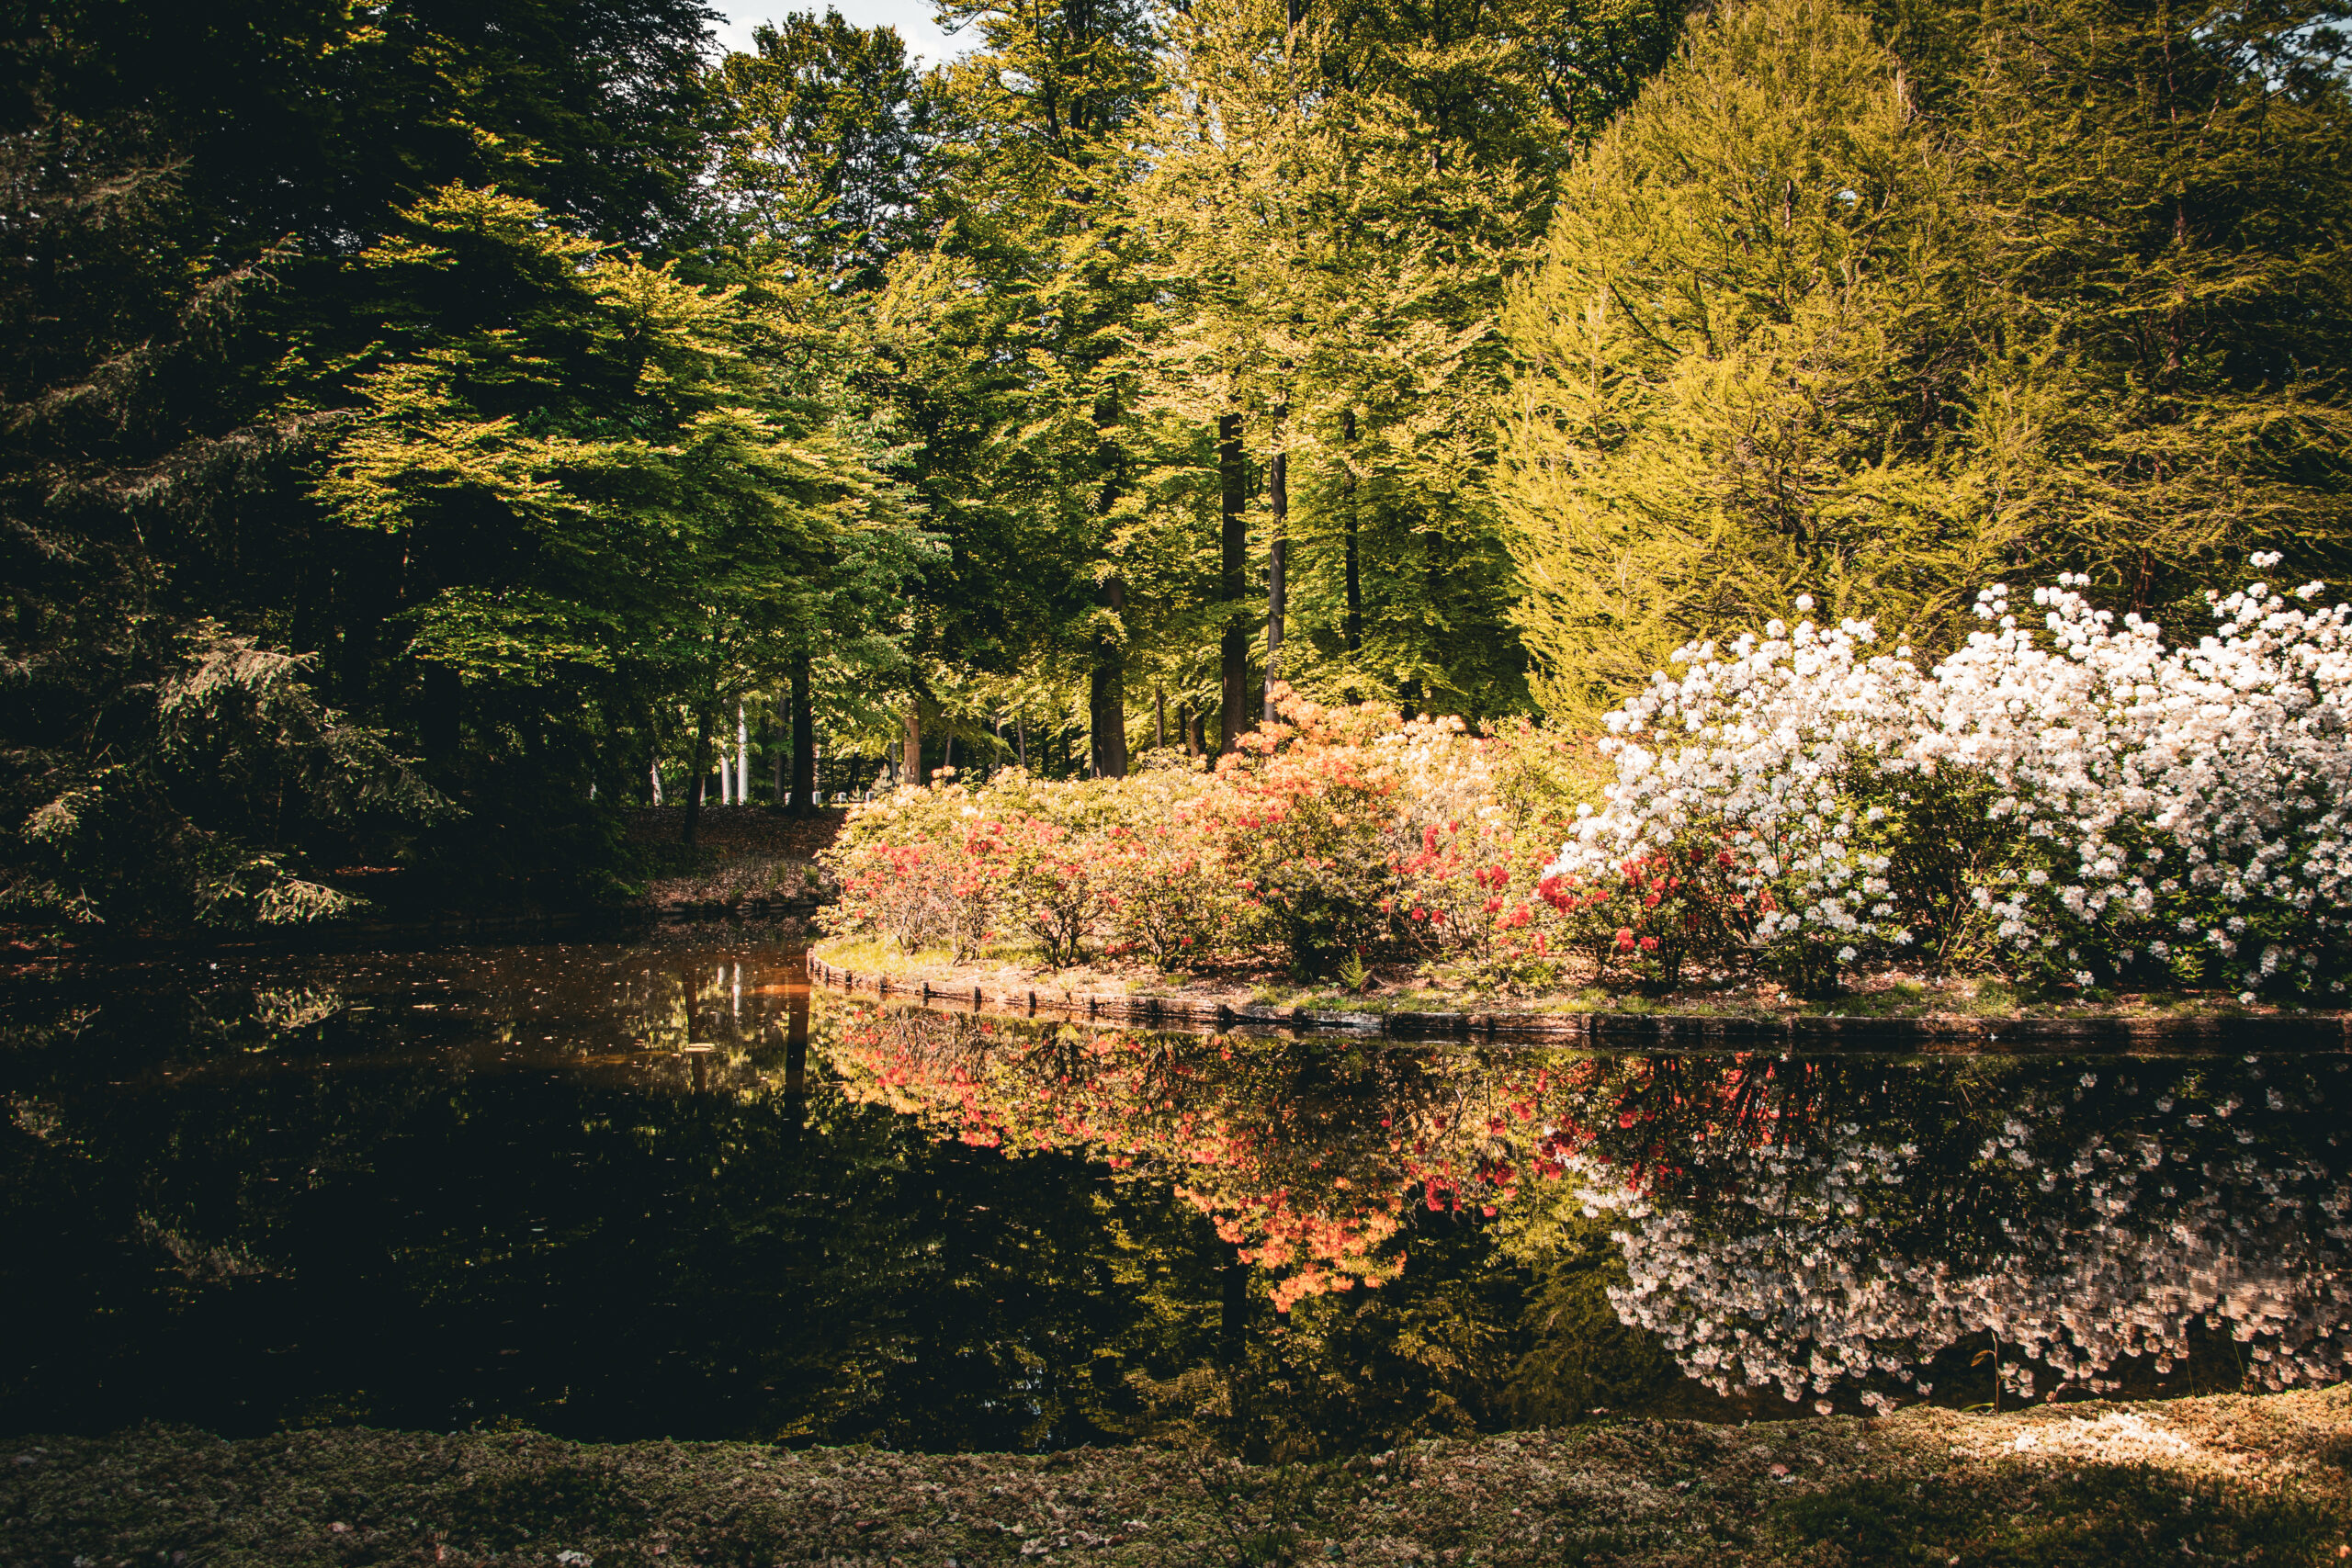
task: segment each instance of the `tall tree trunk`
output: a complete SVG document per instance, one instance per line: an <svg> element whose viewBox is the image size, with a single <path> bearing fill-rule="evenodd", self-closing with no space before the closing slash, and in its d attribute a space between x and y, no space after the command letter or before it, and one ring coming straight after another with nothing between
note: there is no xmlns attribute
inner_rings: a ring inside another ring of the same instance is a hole
<svg viewBox="0 0 2352 1568"><path fill-rule="evenodd" d="M681 841L687 846L694 846L701 808L710 770L709 765L712 716L708 708L698 711L690 767L690 782Z"/></svg>
<svg viewBox="0 0 2352 1568"><path fill-rule="evenodd" d="M1353 468L1343 457L1342 513L1344 523L1344 562L1346 607L1343 631L1345 649L1351 654L1361 651L1363 614L1356 502L1357 481ZM1342 435L1345 452L1351 452L1356 432L1354 412L1351 409L1342 411Z"/></svg>
<svg viewBox="0 0 2352 1568"><path fill-rule="evenodd" d="M1159 682L1154 684L1155 728L1155 750L1165 749L1167 742L1167 707L1164 688Z"/></svg>
<svg viewBox="0 0 2352 1568"><path fill-rule="evenodd" d="M748 721L743 702L739 698L736 706L736 757L735 804L739 806L748 805L751 775Z"/></svg>
<svg viewBox="0 0 2352 1568"><path fill-rule="evenodd" d="M816 762L811 684L810 656L805 649L795 655L790 679L791 736L790 809L796 816L808 817L816 814Z"/></svg>
<svg viewBox="0 0 2352 1568"><path fill-rule="evenodd" d="M1239 413L1221 415L1218 423L1218 457L1221 484L1221 555L1220 596L1228 607L1220 648L1222 696L1219 728L1219 753L1231 752L1247 724L1250 691L1249 671L1249 627L1245 604L1247 594L1246 475Z"/></svg>
<svg viewBox="0 0 2352 1568"><path fill-rule="evenodd" d="M1015 732L1017 757L1020 765L1025 772L1029 766L1026 740L1025 710L1015 715Z"/></svg>
<svg viewBox="0 0 2352 1568"><path fill-rule="evenodd" d="M1096 778L1125 778L1128 770L1124 691L1125 669L1124 643L1102 632L1093 639L1089 700L1091 761ZM1115 574L1105 579L1100 593L1103 606L1116 615L1123 615L1126 605L1124 580Z"/></svg>
<svg viewBox="0 0 2352 1568"><path fill-rule="evenodd" d="M659 761L657 757L650 761L650 794L651 806L659 807L663 805L662 784Z"/></svg>
<svg viewBox="0 0 2352 1568"><path fill-rule="evenodd" d="M771 805L778 808L787 807L790 803L787 764L790 754L790 705L787 697L778 696L772 707L767 720L776 739L771 742Z"/></svg>
<svg viewBox="0 0 2352 1568"><path fill-rule="evenodd" d="M928 783L928 775L922 760L922 733L920 696L910 696L905 711L901 777L901 787L920 787Z"/></svg>
<svg viewBox="0 0 2352 1568"><path fill-rule="evenodd" d="M1271 723L1277 719L1275 688L1282 678L1281 671L1286 606L1287 504L1287 452L1278 450L1270 460L1269 492L1272 515L1268 587L1263 721Z"/></svg>

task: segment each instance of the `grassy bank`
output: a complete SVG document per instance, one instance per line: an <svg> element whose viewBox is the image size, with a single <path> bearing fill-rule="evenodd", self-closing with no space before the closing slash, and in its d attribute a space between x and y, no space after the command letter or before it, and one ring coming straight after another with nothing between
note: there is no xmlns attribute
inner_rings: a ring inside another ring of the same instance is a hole
<svg viewBox="0 0 2352 1568"><path fill-rule="evenodd" d="M1138 1448L1045 1456L910 1455L856 1449L791 1451L747 1443L583 1445L526 1433L421 1434L335 1428L233 1441L155 1427L101 1439L18 1438L0 1481L0 1559L13 1564L515 1562L585 1564L1196 1563L1833 1565L1875 1563L2336 1562L2352 1552L2352 1390L2324 1391L1973 1415L1917 1407L1882 1420L1831 1417L1735 1427L1647 1421L1433 1443L1331 1465L1259 1470L1198 1452Z"/></svg>

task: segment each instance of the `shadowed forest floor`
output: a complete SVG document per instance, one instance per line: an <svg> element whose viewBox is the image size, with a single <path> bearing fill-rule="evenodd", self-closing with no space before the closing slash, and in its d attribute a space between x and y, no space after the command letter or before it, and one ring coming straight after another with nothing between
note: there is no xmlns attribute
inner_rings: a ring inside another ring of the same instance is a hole
<svg viewBox="0 0 2352 1568"><path fill-rule="evenodd" d="M650 874L644 900L658 908L685 905L732 904L750 899L789 899L808 897L820 888L813 857L834 840L848 814L844 808L824 808L809 818L793 818L765 806L705 807L698 816L695 844L690 850L680 841L685 815L684 807L640 808L629 814L628 842L646 859Z"/></svg>
<svg viewBox="0 0 2352 1568"><path fill-rule="evenodd" d="M578 1444L528 1433L422 1434L332 1428L230 1442L185 1429L150 1427L103 1439L20 1438L0 1475L0 1560L119 1568L157 1562L323 1563L760 1564L1204 1563L1807 1565L1902 1563L2106 1564L2165 1561L2316 1564L2352 1555L2352 1389L2225 1396L2143 1405L2082 1404L1996 1416L1917 1407L1883 1419L1832 1417L1731 1427L1648 1420L1431 1443L1329 1464L1257 1469L1202 1452L1137 1447L1030 1456L900 1454L863 1449L789 1450L748 1443Z"/></svg>

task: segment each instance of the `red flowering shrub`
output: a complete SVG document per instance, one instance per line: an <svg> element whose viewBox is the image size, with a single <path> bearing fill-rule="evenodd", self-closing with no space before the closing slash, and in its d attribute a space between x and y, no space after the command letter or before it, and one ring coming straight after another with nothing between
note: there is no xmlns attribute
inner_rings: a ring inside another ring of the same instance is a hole
<svg viewBox="0 0 2352 1568"><path fill-rule="evenodd" d="M1204 796L1194 818L1233 876L1233 885L1300 975L1324 974L1342 954L1377 938L1392 876L1385 842L1400 782L1367 741L1391 720L1371 709L1325 710L1276 687L1276 698L1285 720L1242 738L1241 750L1219 761L1216 788Z"/></svg>
<svg viewBox="0 0 2352 1568"><path fill-rule="evenodd" d="M1230 884L1220 859L1188 821L1179 820L1140 829L1121 827L1110 831L1102 873L1109 889L1103 897L1114 935L1114 951L1145 953L1162 968L1186 968L1226 948L1230 933L1245 926L1248 909Z"/></svg>
<svg viewBox="0 0 2352 1568"><path fill-rule="evenodd" d="M1077 964L1102 910L1104 890L1096 861L1095 847L1058 823L1019 815L1002 824L1005 896L1010 910L1036 941L1046 962L1058 967Z"/></svg>
<svg viewBox="0 0 2352 1568"><path fill-rule="evenodd" d="M1163 967L1187 966L1272 947L1300 975L1326 974L1348 953L1400 947L1484 978L1545 980L1560 951L1561 918L1536 892L1541 869L1564 839L1582 776L1566 741L1522 726L1490 739L1466 734L1457 719L1401 722L1385 707L1327 708L1276 687L1281 720L1251 734L1209 774L1159 769L1126 779L1046 784L1012 773L975 790L954 783L905 793L856 812L828 856L845 890L830 929L888 938L909 952L945 946L960 958L984 939L1026 938L1049 964L1074 964L1090 949L1146 954Z"/></svg>
<svg viewBox="0 0 2352 1568"><path fill-rule="evenodd" d="M829 856L841 886L838 901L823 913L831 929L888 936L909 953L944 946L958 961L977 951L989 937L1001 902L1003 865L990 823L973 828L944 828L935 835L910 835L904 841L873 838Z"/></svg>
<svg viewBox="0 0 2352 1568"><path fill-rule="evenodd" d="M1584 770L1566 741L1521 724L1490 738L1464 737L1452 720L1435 720L1404 728L1399 763L1408 807L1397 818L1388 841L1396 884L1389 914L1396 939L1435 959L1465 968L1473 979L1550 982L1564 950L1557 915L1538 891L1543 872L1567 829L1583 786Z"/></svg>
<svg viewBox="0 0 2352 1568"><path fill-rule="evenodd" d="M1720 958L1730 942L1745 941L1742 896L1726 882L1731 856L1710 844L1679 845L1628 859L1604 876L1555 875L1544 877L1538 892L1562 917L1565 936L1591 956L1597 976L1605 982L1614 974L1649 989L1667 990L1679 984L1684 964L1695 952Z"/></svg>

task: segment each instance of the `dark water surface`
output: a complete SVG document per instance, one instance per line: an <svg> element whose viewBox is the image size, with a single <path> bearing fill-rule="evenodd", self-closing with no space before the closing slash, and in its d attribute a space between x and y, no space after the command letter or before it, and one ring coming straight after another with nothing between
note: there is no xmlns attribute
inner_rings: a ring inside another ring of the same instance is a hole
<svg viewBox="0 0 2352 1568"><path fill-rule="evenodd" d="M589 1438L752 1437L941 1449L1040 1449L1189 1428L1261 1458L1385 1446L1408 1435L1559 1422L1630 1409L1725 1418L2101 1393L2139 1396L2338 1380L2352 1347L2352 1076L2344 1058L1802 1060L1138 1033L911 1012L808 995L793 950L741 944L536 947L25 971L9 987L0 1038L0 1431L101 1431L155 1418L240 1434L332 1422L437 1428L510 1423Z"/></svg>

